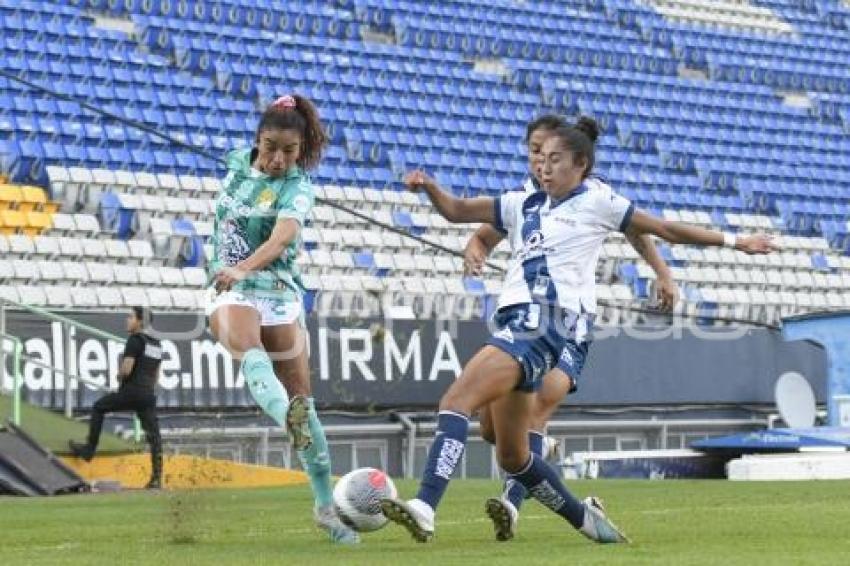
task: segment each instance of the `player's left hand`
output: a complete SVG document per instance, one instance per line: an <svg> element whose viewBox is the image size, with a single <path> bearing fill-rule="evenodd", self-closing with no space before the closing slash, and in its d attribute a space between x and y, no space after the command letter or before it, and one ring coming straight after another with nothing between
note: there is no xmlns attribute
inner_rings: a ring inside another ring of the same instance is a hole
<svg viewBox="0 0 850 566"><path fill-rule="evenodd" d="M237 283L247 278L248 272L238 267L225 267L215 274L214 288L215 287L217 293L228 291Z"/></svg>
<svg viewBox="0 0 850 566"><path fill-rule="evenodd" d="M436 181L422 170L414 170L409 172L404 176L403 181L409 190L413 192L417 192L422 189L427 188L436 188Z"/></svg>
<svg viewBox="0 0 850 566"><path fill-rule="evenodd" d="M756 235L738 237L736 241L735 249L746 253L750 255L768 254L781 248L778 243L773 240L773 238L765 234L754 234Z"/></svg>
<svg viewBox="0 0 850 566"><path fill-rule="evenodd" d="M658 301L658 306L660 310L667 312L672 311L675 307L679 300L679 290L677 285L671 277L663 277L656 280L656 294Z"/></svg>

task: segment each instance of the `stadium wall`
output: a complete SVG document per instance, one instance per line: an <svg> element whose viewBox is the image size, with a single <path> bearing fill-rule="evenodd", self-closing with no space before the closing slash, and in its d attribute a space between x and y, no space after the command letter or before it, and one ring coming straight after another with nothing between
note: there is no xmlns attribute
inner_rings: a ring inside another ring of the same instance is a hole
<svg viewBox="0 0 850 566"><path fill-rule="evenodd" d="M822 348L808 341L784 342L778 332L762 329L708 329L697 327L620 327L600 329L577 393L570 396L570 406L602 406L692 404L773 404L774 381L786 371L798 371L810 381L819 404L825 400L826 357ZM362 411L377 408L410 408L430 411L464 364L489 336L485 321L414 321L362 320L309 318L314 393L322 408ZM225 351L214 343L201 316L185 314L162 314L155 317L155 328L162 336L165 355L158 400L162 408L203 410L254 407L237 368ZM26 355L62 368L65 348L73 348L71 372L110 388L116 386L115 375L123 345L80 335L63 336L61 324L50 325L26 312L7 311L7 330L24 339ZM64 387L61 374L27 364L24 369L24 398L37 405L57 410L64 406ZM125 315L113 311L68 313L73 319L122 335ZM82 385L76 390L75 407L86 410L103 393ZM11 388L11 357L7 355L3 378L4 389Z"/></svg>

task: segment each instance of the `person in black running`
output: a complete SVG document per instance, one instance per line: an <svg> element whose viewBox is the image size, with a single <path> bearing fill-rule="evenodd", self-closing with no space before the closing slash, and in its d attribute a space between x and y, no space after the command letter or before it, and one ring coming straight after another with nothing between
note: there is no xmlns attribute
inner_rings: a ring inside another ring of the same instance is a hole
<svg viewBox="0 0 850 566"><path fill-rule="evenodd" d="M161 440L156 410L155 387L158 381L162 354L160 341L144 332L151 321L151 312L141 307L132 307L127 319L127 329L130 334L126 344L118 374L119 389L102 397L94 404L91 417L88 439L86 443L68 442L74 455L88 461L92 459L96 451L105 414L117 411L136 411L151 449L152 473L147 489L159 489L162 484L162 453Z"/></svg>

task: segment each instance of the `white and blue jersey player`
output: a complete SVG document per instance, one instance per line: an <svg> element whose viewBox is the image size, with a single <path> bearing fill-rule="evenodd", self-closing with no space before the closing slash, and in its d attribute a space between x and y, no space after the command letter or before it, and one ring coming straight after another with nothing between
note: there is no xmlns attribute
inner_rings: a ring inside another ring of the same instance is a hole
<svg viewBox="0 0 850 566"><path fill-rule="evenodd" d="M617 529L594 498L579 501L565 486L557 471L529 449L528 434L534 392L546 371L563 372L582 362L595 303L595 268L605 236L615 230L627 229L639 234L653 234L671 242L733 247L748 253L769 253L774 247L768 236L739 237L653 217L639 210L608 187L587 182L594 160L594 145L599 131L594 121L584 117L574 126L557 128L543 145L542 192L530 195L516 193L494 198L459 199L444 191L422 171L409 172L404 181L411 189L424 191L440 213L450 222L487 223L505 230L513 246L513 256L505 282L492 338L472 357L440 401L436 432L416 498L406 501L394 497L381 502L386 517L403 526L421 543L433 539L435 512L466 446L470 414L489 404L495 433L497 461L510 479L524 486L528 493L593 541L608 543L627 542L627 538ZM503 509L514 523L516 510L507 502Z"/></svg>
<svg viewBox="0 0 850 566"><path fill-rule="evenodd" d="M511 192L496 198L494 204L495 228L506 235L514 252L507 272L494 321L497 328L488 342L515 357L523 367L524 379L516 388L534 393L541 385L543 376L555 366L571 377L573 390L587 358L596 309L596 291L595 270L605 238L614 230L625 231L635 209L634 205L597 179L585 179L583 183L563 199L553 201L545 191Z"/></svg>
<svg viewBox="0 0 850 566"><path fill-rule="evenodd" d="M576 381L583 367L583 360L575 356L571 366L574 373L564 373L565 367L551 371L542 378L542 384L534 397L528 440L530 451L546 459L548 441L545 434L548 422L568 394L576 389ZM542 171L541 165L542 151L544 143L555 129L569 125L563 116L546 114L536 118L527 125L525 138L530 176L518 190L529 195L544 190L540 183ZM660 311L671 311L678 300L678 289L668 265L661 256L649 236L633 234L628 230L625 237L635 250L650 266L656 274L655 291ZM508 479L505 483L501 497L488 499L485 508L493 523L497 540L504 541L513 538L518 514L528 494L524 486ZM465 275L481 275L486 258L505 237L506 232L497 230L492 225L486 224L479 227L471 236L464 250ZM478 410L481 438L495 445L495 434L489 406ZM589 337L576 342L580 352L586 354L591 341ZM600 181L590 177L584 181L590 188Z"/></svg>

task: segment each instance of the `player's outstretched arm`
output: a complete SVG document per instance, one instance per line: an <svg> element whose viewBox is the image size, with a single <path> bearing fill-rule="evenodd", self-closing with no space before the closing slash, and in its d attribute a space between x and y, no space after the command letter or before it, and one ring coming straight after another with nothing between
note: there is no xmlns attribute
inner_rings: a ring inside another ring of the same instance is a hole
<svg viewBox="0 0 850 566"><path fill-rule="evenodd" d="M484 224L475 231L470 238L464 250L464 267L465 275L481 275L485 260L502 240L504 236L492 226Z"/></svg>
<svg viewBox="0 0 850 566"><path fill-rule="evenodd" d="M246 277L252 272L261 270L281 256L287 247L298 236L301 226L299 222L292 218L282 218L277 221L268 239L253 252L249 257L232 267L225 267L215 275L215 287L218 292L227 291L236 283Z"/></svg>
<svg viewBox="0 0 850 566"><path fill-rule="evenodd" d="M434 179L421 171L417 170L405 174L404 183L412 191L424 191L439 213L451 223L473 223L477 222L491 224L495 223L495 199L485 197L471 198L456 198L439 187Z"/></svg>
<svg viewBox="0 0 850 566"><path fill-rule="evenodd" d="M668 221L648 214L636 209L629 223L629 228L637 234L653 234L673 244L690 244L710 246L727 246L749 254L768 254L780 248L769 236L762 234L738 237L718 231L709 230L685 223Z"/></svg>
<svg viewBox="0 0 850 566"><path fill-rule="evenodd" d="M679 301L679 290L672 276L670 268L661 256L649 235L645 233L638 233L634 228L634 224L630 224L625 233L626 238L641 257L648 263L655 273L657 278L657 290L659 305L662 310L672 310Z"/></svg>

